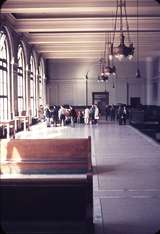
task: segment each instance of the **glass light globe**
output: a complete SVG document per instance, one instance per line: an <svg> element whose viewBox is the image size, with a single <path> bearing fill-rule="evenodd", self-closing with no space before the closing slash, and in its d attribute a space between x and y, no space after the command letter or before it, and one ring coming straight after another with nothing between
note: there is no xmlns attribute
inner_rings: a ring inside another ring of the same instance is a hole
<svg viewBox="0 0 160 234"><path fill-rule="evenodd" d="M112 60L113 59L113 55L109 55L109 60Z"/></svg>

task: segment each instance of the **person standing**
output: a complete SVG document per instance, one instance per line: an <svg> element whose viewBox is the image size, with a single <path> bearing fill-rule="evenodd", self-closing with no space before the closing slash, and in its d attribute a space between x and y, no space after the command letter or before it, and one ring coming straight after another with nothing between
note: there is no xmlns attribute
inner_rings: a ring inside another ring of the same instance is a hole
<svg viewBox="0 0 160 234"><path fill-rule="evenodd" d="M57 127L58 121L58 108L59 107L55 106L53 108L53 118L54 126Z"/></svg>
<svg viewBox="0 0 160 234"><path fill-rule="evenodd" d="M50 121L51 115L50 110L48 106L48 104L45 109L45 118L47 126L48 127L50 127L51 123L50 125Z"/></svg>
<svg viewBox="0 0 160 234"><path fill-rule="evenodd" d="M111 121L115 121L115 106L113 104L110 109L110 111Z"/></svg>
<svg viewBox="0 0 160 234"><path fill-rule="evenodd" d="M65 108L62 106L61 106L58 112L59 119L60 121L60 125L63 126L65 125Z"/></svg>
<svg viewBox="0 0 160 234"><path fill-rule="evenodd" d="M94 121L96 125L99 118L99 110L97 106L98 105L94 105L95 108L94 113Z"/></svg>
<svg viewBox="0 0 160 234"><path fill-rule="evenodd" d="M84 113L84 120L85 124L89 124L89 116L90 112L88 107L86 107Z"/></svg>
<svg viewBox="0 0 160 234"><path fill-rule="evenodd" d="M125 126L126 125L127 115L127 110L125 105L123 108L123 118L124 116L123 120Z"/></svg>
<svg viewBox="0 0 160 234"><path fill-rule="evenodd" d="M109 116L109 106L107 104L105 110L106 122L108 120Z"/></svg>
<svg viewBox="0 0 160 234"><path fill-rule="evenodd" d="M71 106L70 107L70 112L71 122L71 126L73 126L74 128L76 120L77 116L75 109Z"/></svg>
<svg viewBox="0 0 160 234"><path fill-rule="evenodd" d="M119 110L119 125L123 125L122 124L126 125L127 113L126 107L125 106L121 106Z"/></svg>
<svg viewBox="0 0 160 234"><path fill-rule="evenodd" d="M89 117L90 121L89 119L90 123L90 124L94 124L95 122L95 107L93 104L90 109Z"/></svg>

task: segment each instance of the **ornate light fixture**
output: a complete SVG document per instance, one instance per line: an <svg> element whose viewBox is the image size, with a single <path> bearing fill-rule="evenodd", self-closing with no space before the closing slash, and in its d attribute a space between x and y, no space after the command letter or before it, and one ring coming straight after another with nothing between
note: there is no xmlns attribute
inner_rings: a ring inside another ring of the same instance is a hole
<svg viewBox="0 0 160 234"><path fill-rule="evenodd" d="M105 36L105 47L103 59L102 57L99 62L100 62L100 75L98 77L98 81L106 81L110 78L116 76L116 68L113 64L111 67L109 56L110 47L109 34L108 35L108 42L106 39L106 33ZM107 47L108 45L108 49Z"/></svg>
<svg viewBox="0 0 160 234"><path fill-rule="evenodd" d="M139 14L139 7L138 0L137 1L137 56L136 61L137 59L136 63L137 61L137 65L136 78L141 78L140 70L139 59L139 20L138 22Z"/></svg>
<svg viewBox="0 0 160 234"><path fill-rule="evenodd" d="M115 56L114 57L121 61L124 58L132 59L134 53L134 49L133 44L131 41L129 31L129 26L127 18L126 4L126 0L117 0L116 13L115 19L113 36L113 40L111 44L111 57ZM120 42L118 46L116 48L115 43L115 34L117 30L118 26L118 21L119 23L120 30L119 28L120 34ZM128 41L128 47L125 43L125 38L124 31L127 33ZM124 29L124 23L126 24L126 28ZM119 18L119 22L118 20Z"/></svg>

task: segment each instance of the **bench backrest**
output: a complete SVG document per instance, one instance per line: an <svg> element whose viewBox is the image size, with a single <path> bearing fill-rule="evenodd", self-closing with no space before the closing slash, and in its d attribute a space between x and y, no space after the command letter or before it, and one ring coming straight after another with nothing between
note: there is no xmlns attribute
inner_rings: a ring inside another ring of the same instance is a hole
<svg viewBox="0 0 160 234"><path fill-rule="evenodd" d="M3 140L1 142L1 159L2 163L5 162L15 163L23 165L28 163L33 166L39 165L39 166L45 163L45 168L47 164L53 166L58 169L59 168L63 169L69 165L72 165L72 169L77 166L81 164L80 168L84 167L86 171L91 171L92 168L91 163L91 137L86 138L62 139L13 139L9 141ZM43 166L41 169L43 170ZM49 166L48 169L49 171Z"/></svg>

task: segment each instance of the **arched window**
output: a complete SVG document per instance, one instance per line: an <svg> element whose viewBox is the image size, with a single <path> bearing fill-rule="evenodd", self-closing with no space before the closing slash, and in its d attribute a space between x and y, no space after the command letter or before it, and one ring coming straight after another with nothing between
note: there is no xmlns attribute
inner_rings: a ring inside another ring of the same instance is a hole
<svg viewBox="0 0 160 234"><path fill-rule="evenodd" d="M9 103L8 99L10 90L9 85L10 84L9 79L9 74L8 76L9 70L9 60L10 62L9 53L8 47L9 49L7 37L4 31L2 29L0 32L0 119L8 119L9 117Z"/></svg>
<svg viewBox="0 0 160 234"><path fill-rule="evenodd" d="M36 96L35 98L36 90L36 70L34 57L31 54L30 61L30 100L31 110L31 114L32 116L36 116Z"/></svg>
<svg viewBox="0 0 160 234"><path fill-rule="evenodd" d="M18 68L17 84L17 88L18 104L18 111L20 115L22 111L25 110L25 66L24 53L22 45L20 44L18 47L18 66L17 70Z"/></svg>

